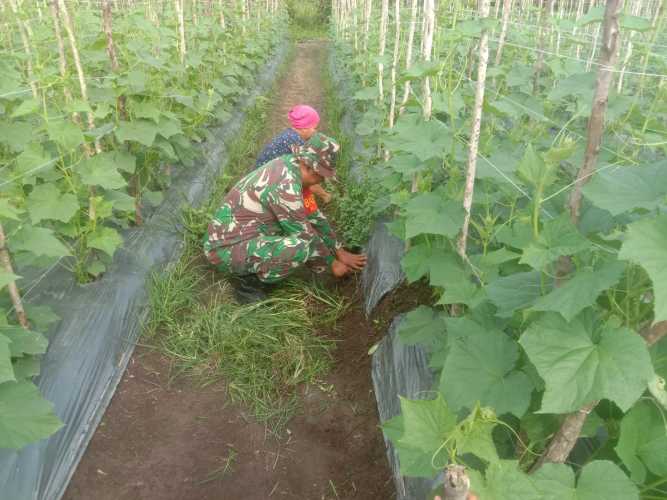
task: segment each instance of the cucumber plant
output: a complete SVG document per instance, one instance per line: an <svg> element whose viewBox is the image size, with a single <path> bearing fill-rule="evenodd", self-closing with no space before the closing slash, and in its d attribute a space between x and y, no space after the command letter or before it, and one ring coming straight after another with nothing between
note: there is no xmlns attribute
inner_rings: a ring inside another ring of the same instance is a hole
<svg viewBox="0 0 667 500"><path fill-rule="evenodd" d="M0 257L0 448L18 448L51 434L62 425L30 379L39 373L39 358L48 345L43 334L56 317L41 308L22 304L19 289L33 286L21 278L22 269L35 268L43 275L56 264L71 270L80 284L102 278L118 249L123 245L123 230L141 223L161 201L163 192L183 168L197 168L198 143L213 137L207 128L227 121L234 103L250 89L257 72L283 34L284 15L275 1L248 11L245 0L240 4L183 1L130 4L118 10L116 1L84 2L75 1L21 2L10 0L0 3L2 22L0 37Z"/></svg>
<svg viewBox="0 0 667 500"><path fill-rule="evenodd" d="M477 2L460 1L441 3L436 10L433 54L412 62L406 55L429 45L429 30L395 37L402 45L407 38L416 48L401 46L398 79L383 71L392 42L385 39L387 19L365 22L373 8L404 32L415 29L374 1L355 9L345 2L336 2L334 25L338 58L353 77L361 119L354 130L379 152L366 174L386 187L395 218L389 229L407 243L402 265L408 282L421 281L438 293L435 307L422 306L407 314L398 330L402 343L424 345L437 378L432 392L421 400L401 399L401 415L385 423L383 429L397 451L404 476L435 478L448 463L467 463L473 490L483 499L594 498L658 498L667 485L666 371L667 327L667 181L667 123L664 112L666 71L663 2L626 2L623 8L614 0L584 11L584 2L545 2L542 9L529 2L504 2L506 12L476 14ZM408 96L397 113L389 95L371 82L408 87ZM484 99L475 103L480 77L475 68L489 57ZM475 160L474 195L466 206L466 175ZM425 28L430 22L427 0L420 21ZM479 132L473 127L476 107L482 116ZM615 27L610 31L607 11L615 11ZM356 30L369 45L358 47ZM579 436L588 440L570 453ZM605 82L608 96L598 93ZM463 228L469 210L469 230ZM487 38L488 56L482 52Z"/></svg>

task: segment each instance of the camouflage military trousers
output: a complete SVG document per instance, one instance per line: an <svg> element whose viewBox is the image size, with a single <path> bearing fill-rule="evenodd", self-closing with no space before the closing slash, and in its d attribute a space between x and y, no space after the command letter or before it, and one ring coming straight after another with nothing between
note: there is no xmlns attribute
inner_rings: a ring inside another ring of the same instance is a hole
<svg viewBox="0 0 667 500"><path fill-rule="evenodd" d="M328 266L333 258L332 256L321 257L315 249L321 242L308 242L295 236L273 235L262 235L255 238L225 247L211 248L207 241L204 246L208 260L220 271L239 275L256 274L261 281L268 283L274 283L285 278L293 271L306 264L315 270L322 270Z"/></svg>

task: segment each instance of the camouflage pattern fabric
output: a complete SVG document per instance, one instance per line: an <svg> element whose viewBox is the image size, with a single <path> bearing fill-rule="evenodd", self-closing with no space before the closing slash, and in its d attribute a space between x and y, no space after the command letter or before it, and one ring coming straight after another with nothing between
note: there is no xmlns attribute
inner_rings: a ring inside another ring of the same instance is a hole
<svg viewBox="0 0 667 500"><path fill-rule="evenodd" d="M248 174L235 185L226 196L208 227L208 232L204 247L208 260L222 271L241 275L255 274L264 282L276 282L288 276L291 271L307 263L318 265L330 265L336 250L342 246L327 219L319 210L306 215L302 193L301 173L297 158L293 155L285 155L270 162Z"/></svg>
<svg viewBox="0 0 667 500"><path fill-rule="evenodd" d="M335 173L335 168L334 161L336 157L336 153L340 150L340 143L322 133L315 133L306 143L301 146L295 147L294 154L298 160L303 161L316 172L326 178L334 177Z"/></svg>

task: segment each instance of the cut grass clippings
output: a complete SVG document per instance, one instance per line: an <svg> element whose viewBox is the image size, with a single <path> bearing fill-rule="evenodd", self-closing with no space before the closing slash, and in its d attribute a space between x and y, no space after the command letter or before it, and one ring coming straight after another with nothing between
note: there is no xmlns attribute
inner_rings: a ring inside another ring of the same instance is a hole
<svg viewBox="0 0 667 500"><path fill-rule="evenodd" d="M323 327L332 328L347 306L346 302L337 294L317 286L298 281L290 281L273 292L270 299L256 304L240 305L233 302L225 282L217 279L209 285L200 264L192 259L189 265L183 261L166 272L154 276L151 302L154 306L149 331L153 332L152 339L166 353L176 359L179 372L198 378L204 386L222 379L232 400L247 405L254 417L277 430L283 426L298 406L299 386L318 383L331 367L331 351L335 344L334 340L317 336L314 331Z"/></svg>

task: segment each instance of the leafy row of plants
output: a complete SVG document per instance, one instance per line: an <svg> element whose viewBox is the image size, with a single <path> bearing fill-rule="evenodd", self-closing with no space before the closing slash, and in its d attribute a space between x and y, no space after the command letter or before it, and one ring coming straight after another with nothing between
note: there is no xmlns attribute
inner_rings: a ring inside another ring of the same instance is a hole
<svg viewBox="0 0 667 500"><path fill-rule="evenodd" d="M366 171L370 181L386 189L374 208L395 214L390 230L405 241L407 250L401 264L408 281L432 286L436 306L421 306L406 315L398 333L405 344L421 344L428 350L436 384L421 400L401 399L401 415L384 424L384 432L397 450L404 476L435 478L448 463L468 464L473 489L483 500L563 498L663 498L667 481L667 393L663 390L667 369L667 274L667 122L665 118L667 58L659 35L665 14L660 10L651 18L629 1L620 17L621 48L630 39L639 49L616 67L595 174L584 187L580 214L573 218L569 211L571 193L585 154L598 65L587 63L593 33L600 32L604 4L562 19L529 5L514 9L502 56L489 63L466 253L459 247L465 212L463 205L475 94L476 53L484 32L494 54L500 53L492 35L502 32L501 9L497 17L475 17L476 1L441 4L436 12L433 56L405 68L409 24L386 2L371 4L379 13L367 32L364 27L365 9L351 10L339 3L334 31L338 59L354 78L360 118L355 131L379 152ZM582 424L576 449L554 464L551 453L575 420ZM398 105L406 82L411 86L400 113ZM415 48L426 38L415 33ZM394 84L400 99L392 105ZM388 68L396 68L394 80Z"/></svg>
<svg viewBox="0 0 667 500"><path fill-rule="evenodd" d="M30 289L34 282L23 279L20 274L43 277L55 265L72 270L80 284L101 278L123 241L122 230L141 223L162 200L162 193L183 168L196 168L200 141L215 140L208 128L227 121L234 103L251 90L256 73L284 34L284 13L273 3L248 9L247 2L221 3L174 2L131 6L112 11L112 2L82 3L62 0L17 4L13 0L3 4L3 24L0 33L0 224L0 440L0 448L19 448L53 433L62 425L31 380L39 373L39 359L49 344L43 332L60 319L47 308L21 302L20 290Z"/></svg>

